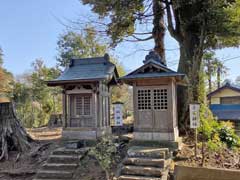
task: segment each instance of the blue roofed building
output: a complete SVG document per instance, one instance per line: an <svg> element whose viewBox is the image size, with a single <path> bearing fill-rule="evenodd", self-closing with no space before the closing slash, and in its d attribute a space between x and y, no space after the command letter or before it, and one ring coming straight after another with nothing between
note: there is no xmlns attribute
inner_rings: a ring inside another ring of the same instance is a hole
<svg viewBox="0 0 240 180"><path fill-rule="evenodd" d="M213 114L218 120L227 121L232 121L235 125L236 129L239 133L240 127L240 87L235 85L231 85L230 83L226 83L225 85L208 94L208 98L210 102L210 108Z"/></svg>

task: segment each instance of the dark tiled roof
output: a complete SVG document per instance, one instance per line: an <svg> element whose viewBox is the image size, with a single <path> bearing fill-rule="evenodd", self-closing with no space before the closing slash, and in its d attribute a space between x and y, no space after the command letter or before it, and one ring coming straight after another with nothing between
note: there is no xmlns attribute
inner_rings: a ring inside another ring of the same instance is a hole
<svg viewBox="0 0 240 180"><path fill-rule="evenodd" d="M105 80L103 79L110 80L113 76L115 72L116 78L118 78L118 74L116 70L116 68L114 64L110 62L106 56L103 57L90 58L80 59L72 59L70 64L68 68L66 68L62 74L56 79L48 82L49 86L51 84L62 82L73 81L88 81L101 80Z"/></svg>
<svg viewBox="0 0 240 180"><path fill-rule="evenodd" d="M225 85L208 94L207 97L209 98L222 90L226 89L230 89L234 91L240 92L240 87L236 85L233 85L229 83L226 83Z"/></svg>

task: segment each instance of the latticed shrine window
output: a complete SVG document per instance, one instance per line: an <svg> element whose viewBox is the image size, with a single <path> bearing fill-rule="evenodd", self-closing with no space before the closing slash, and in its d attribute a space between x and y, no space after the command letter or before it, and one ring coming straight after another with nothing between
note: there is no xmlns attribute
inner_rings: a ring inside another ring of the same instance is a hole
<svg viewBox="0 0 240 180"><path fill-rule="evenodd" d="M147 110L151 109L151 90L149 89L141 89L143 90L139 90L137 91L138 105L138 109L141 110Z"/></svg>
<svg viewBox="0 0 240 180"><path fill-rule="evenodd" d="M75 96L75 114L76 116L87 115L91 115L91 96L89 95L79 95Z"/></svg>
<svg viewBox="0 0 240 180"><path fill-rule="evenodd" d="M168 108L168 94L167 89L163 88L159 89L139 89L137 90L137 94L138 110L148 110L152 109L157 110L167 110Z"/></svg>
<svg viewBox="0 0 240 180"><path fill-rule="evenodd" d="M167 89L154 89L153 92L153 105L155 106L153 106L155 110L163 110L168 109L168 103L167 99L168 95L167 93Z"/></svg>
<svg viewBox="0 0 240 180"><path fill-rule="evenodd" d="M76 96L75 100L76 114L77 115L82 115L83 110L82 101L82 97L80 96Z"/></svg>
<svg viewBox="0 0 240 180"><path fill-rule="evenodd" d="M91 113L90 114L91 104L91 97L89 96L85 96L83 97L83 101L84 109L83 107L84 111L84 115L90 115Z"/></svg>

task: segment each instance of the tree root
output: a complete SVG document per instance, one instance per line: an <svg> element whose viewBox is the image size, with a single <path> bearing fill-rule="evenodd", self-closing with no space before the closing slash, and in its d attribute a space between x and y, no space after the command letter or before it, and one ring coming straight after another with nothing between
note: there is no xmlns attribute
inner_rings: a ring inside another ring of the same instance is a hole
<svg viewBox="0 0 240 180"><path fill-rule="evenodd" d="M1 147L1 151L0 160L4 159L8 160L8 155L9 150L16 150L20 152L25 152L30 149L30 144L33 140L32 139L27 133L21 123L19 119L17 119L15 112L14 107L12 103L0 103L0 137L1 137L0 141Z"/></svg>

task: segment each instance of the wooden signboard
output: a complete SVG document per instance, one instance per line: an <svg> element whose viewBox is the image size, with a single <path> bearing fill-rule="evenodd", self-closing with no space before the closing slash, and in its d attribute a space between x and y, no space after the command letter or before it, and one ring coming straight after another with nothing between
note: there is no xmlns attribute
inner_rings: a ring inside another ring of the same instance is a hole
<svg viewBox="0 0 240 180"><path fill-rule="evenodd" d="M123 124L123 104L119 104L121 103L117 104L117 103L115 104L114 105L114 126L122 126Z"/></svg>
<svg viewBox="0 0 240 180"><path fill-rule="evenodd" d="M190 113L190 128L191 128L195 129L199 127L200 123L200 118L199 114L200 114L199 112L200 108L200 104L191 104L189 105Z"/></svg>

